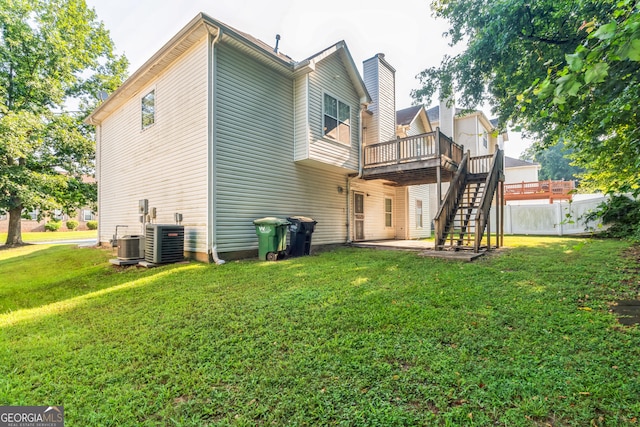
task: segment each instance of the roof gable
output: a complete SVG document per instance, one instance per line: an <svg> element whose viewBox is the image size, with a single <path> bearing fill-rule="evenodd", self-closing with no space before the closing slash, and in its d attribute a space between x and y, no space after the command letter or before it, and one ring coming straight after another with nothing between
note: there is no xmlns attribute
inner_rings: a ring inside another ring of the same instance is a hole
<svg viewBox="0 0 640 427"><path fill-rule="evenodd" d="M349 76L361 99L361 103L370 103L370 97L345 42L342 41L298 63L288 56L276 51L266 43L248 34L235 29L203 13L199 13L158 51L136 71L115 91L99 106L91 113L85 121L90 124L100 124L104 119L121 106L158 76L182 55L187 50L201 41L206 37L214 37L218 40L223 40L255 57L260 61L273 68L285 73L304 72L309 72L313 70L316 63L321 61L334 54L338 54L348 71Z"/></svg>
<svg viewBox="0 0 640 427"><path fill-rule="evenodd" d="M423 107L420 105L414 106L403 109L396 112L396 121L398 125L409 125L417 118L418 114Z"/></svg>
<svg viewBox="0 0 640 427"><path fill-rule="evenodd" d="M294 69L296 74L304 74L315 70L317 64L337 54L346 69L350 79L360 98L361 103L366 104L371 103L371 98L366 88L363 80L353 60L345 41L341 41L315 54L300 62L294 64Z"/></svg>
<svg viewBox="0 0 640 427"><path fill-rule="evenodd" d="M418 105L399 110L396 113L396 120L397 126L409 126L413 123L417 121L423 122L421 123L426 132L430 132L433 128L430 120L423 105Z"/></svg>

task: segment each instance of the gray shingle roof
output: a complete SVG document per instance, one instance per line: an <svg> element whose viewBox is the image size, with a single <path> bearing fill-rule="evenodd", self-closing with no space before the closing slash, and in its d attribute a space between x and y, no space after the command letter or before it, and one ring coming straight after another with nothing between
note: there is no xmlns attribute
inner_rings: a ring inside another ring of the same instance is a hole
<svg viewBox="0 0 640 427"><path fill-rule="evenodd" d="M527 166L538 165L538 163L522 160L505 156L504 159L504 164L505 168Z"/></svg>
<svg viewBox="0 0 640 427"><path fill-rule="evenodd" d="M419 112L422 106L418 105L419 106L414 106L403 109L396 112L396 121L398 125L409 125L413 120Z"/></svg>

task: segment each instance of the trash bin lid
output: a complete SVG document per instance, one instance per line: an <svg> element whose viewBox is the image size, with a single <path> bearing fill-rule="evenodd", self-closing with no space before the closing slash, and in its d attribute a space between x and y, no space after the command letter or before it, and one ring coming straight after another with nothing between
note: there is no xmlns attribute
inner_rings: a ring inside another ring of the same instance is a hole
<svg viewBox="0 0 640 427"><path fill-rule="evenodd" d="M287 225L291 224L285 219L273 217L266 217L258 219L257 219L252 222L256 225L265 225L263 224L278 226L283 225Z"/></svg>
<svg viewBox="0 0 640 427"><path fill-rule="evenodd" d="M302 223L316 223L318 222L313 219L308 217L300 216L294 216L286 218L290 221L298 221Z"/></svg>

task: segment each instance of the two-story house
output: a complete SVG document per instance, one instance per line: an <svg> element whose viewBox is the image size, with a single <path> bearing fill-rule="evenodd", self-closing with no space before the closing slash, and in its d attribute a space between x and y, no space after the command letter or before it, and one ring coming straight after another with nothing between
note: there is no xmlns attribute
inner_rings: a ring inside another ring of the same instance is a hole
<svg viewBox="0 0 640 427"><path fill-rule="evenodd" d="M359 73L344 41L297 62L265 43L201 13L169 41L88 117L87 122L96 126L99 227L99 242L107 243L118 225L128 225L127 233L141 233L137 201L147 199L156 212L156 223L174 223L174 213L181 213L185 230L185 251L195 259L211 260L217 252L222 258L244 257L256 254L258 242L252 220L266 216L285 217L295 215L309 216L319 222L313 237L314 245L336 244L356 240L412 237L428 228L430 220L415 217L427 213L425 193L409 189L411 185L424 184L425 172L401 180L387 169L393 157L401 154L412 160L422 159L418 166L431 167L433 154L453 150L457 145L443 135L438 144L436 132L418 138L398 139L394 87L395 72L380 53L364 62L364 79ZM389 141L404 141L401 152L384 144ZM442 169L441 178L450 180L456 167ZM386 168L381 175L371 174L380 167ZM430 130L425 121L418 132ZM430 183L435 175L427 174Z"/></svg>

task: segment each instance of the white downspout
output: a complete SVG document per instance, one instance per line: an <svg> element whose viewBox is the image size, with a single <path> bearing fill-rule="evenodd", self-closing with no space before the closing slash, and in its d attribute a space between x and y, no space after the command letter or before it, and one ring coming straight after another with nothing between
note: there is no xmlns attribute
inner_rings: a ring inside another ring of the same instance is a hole
<svg viewBox="0 0 640 427"><path fill-rule="evenodd" d="M209 143L210 141L209 154L208 177L209 189L208 193L209 199L209 224L208 237L209 245L208 249L209 255L209 260L214 262L218 265L222 265L226 262L217 256L216 234L216 226L217 216L215 211L216 207L215 174L216 150L217 142L215 138L215 133L217 127L215 109L217 106L215 99L217 92L215 86L217 75L217 68L215 64L215 46L222 36L222 30L220 27L217 33L211 42L209 58L209 76L210 80L209 89Z"/></svg>
<svg viewBox="0 0 640 427"><path fill-rule="evenodd" d="M102 125L101 123L97 126L95 135L96 139L97 152L96 155L97 159L96 172L96 181L98 186L97 191L97 198L98 216L100 213L100 207L102 200L101 194L101 190L102 186L100 184L101 180L101 176L102 144ZM100 247L101 245L101 237L100 239L102 228L102 221L98 221L97 240L97 246Z"/></svg>

